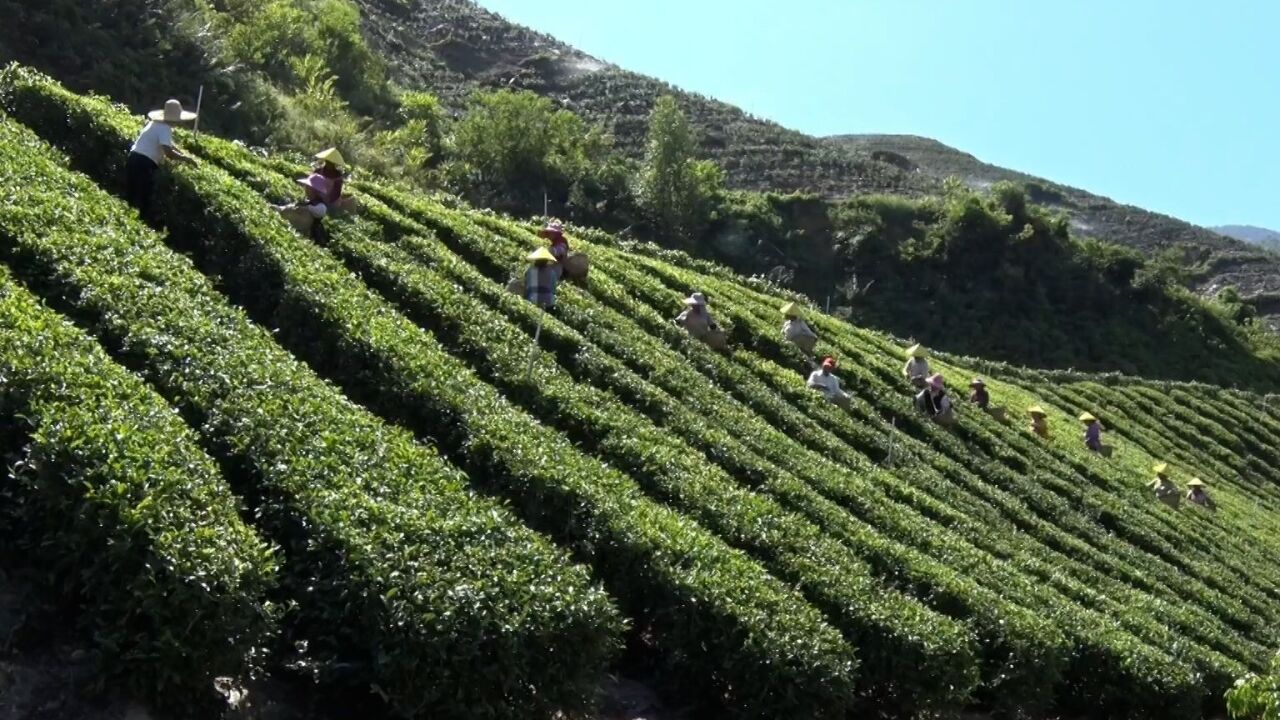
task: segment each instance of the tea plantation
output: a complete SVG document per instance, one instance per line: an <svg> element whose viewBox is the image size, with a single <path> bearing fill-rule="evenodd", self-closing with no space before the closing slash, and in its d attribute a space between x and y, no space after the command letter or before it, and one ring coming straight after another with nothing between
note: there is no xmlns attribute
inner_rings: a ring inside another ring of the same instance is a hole
<svg viewBox="0 0 1280 720"><path fill-rule="evenodd" d="M102 672L162 707L189 708L215 677L281 670L281 647L304 648L314 683L379 697L378 713L403 717L546 718L589 714L602 676L622 663L643 665L664 678L663 689L719 718L838 718L977 710L1021 716L1192 718L1221 711L1223 693L1244 673L1265 670L1280 642L1280 412L1261 397L1208 386L1029 370L971 358L933 358L955 388L981 373L1009 421L964 406L950 430L915 415L901 370L903 342L808 311L853 400L841 409L804 388L809 360L780 338L779 305L803 299L684 255L582 229L571 241L593 259L588 282L561 286L556 310L546 315L503 287L537 241L536 226L386 184L356 182L362 212L330 221L326 246L297 235L263 200L294 196L299 167L208 136L179 138L202 162L161 173L157 222L147 227L121 199L124 157L141 120L102 99L76 96L35 72L11 65L0 77L0 419L10 471L1 488L8 545L50 570L50 588L67 597L104 658ZM730 336L732 352L714 352L669 322L692 290L704 292ZM1154 463L1169 462L1180 487L1194 475L1207 481L1217 510L1158 503L1149 488ZM1086 409L1103 420L1111 457L1086 452L1075 417ZM1049 439L1027 432L1024 409L1037 403L1049 411Z"/></svg>

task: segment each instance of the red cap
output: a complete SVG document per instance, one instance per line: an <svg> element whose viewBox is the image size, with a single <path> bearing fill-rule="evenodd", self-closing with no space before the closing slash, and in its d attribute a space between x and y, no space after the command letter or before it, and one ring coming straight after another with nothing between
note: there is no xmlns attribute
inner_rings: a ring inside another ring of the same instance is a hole
<svg viewBox="0 0 1280 720"><path fill-rule="evenodd" d="M822 363L822 367L832 369L836 367L836 360L832 357L825 357Z"/></svg>

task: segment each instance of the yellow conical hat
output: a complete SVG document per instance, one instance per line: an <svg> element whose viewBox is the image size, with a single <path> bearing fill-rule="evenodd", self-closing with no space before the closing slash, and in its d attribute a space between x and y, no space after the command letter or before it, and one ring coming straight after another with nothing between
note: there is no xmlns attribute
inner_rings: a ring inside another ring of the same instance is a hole
<svg viewBox="0 0 1280 720"><path fill-rule="evenodd" d="M1158 462L1152 468L1154 472L1158 475L1162 475L1167 472L1169 467L1167 463L1163 462Z"/></svg>
<svg viewBox="0 0 1280 720"><path fill-rule="evenodd" d="M329 148L315 155L314 158L331 164L338 168L342 168L346 165L345 160L340 151L335 148Z"/></svg>
<svg viewBox="0 0 1280 720"><path fill-rule="evenodd" d="M780 312L785 316L803 317L803 311L795 302L789 302L781 308Z"/></svg>
<svg viewBox="0 0 1280 720"><path fill-rule="evenodd" d="M1208 484L1198 478L1194 478L1187 483L1188 487L1204 487Z"/></svg>
<svg viewBox="0 0 1280 720"><path fill-rule="evenodd" d="M540 247L527 256L527 260L531 262L542 261L557 262L555 257L546 247Z"/></svg>
<svg viewBox="0 0 1280 720"><path fill-rule="evenodd" d="M1028 414L1033 415L1047 416L1046 411L1040 406L1036 405L1031 407L1027 409Z"/></svg>
<svg viewBox="0 0 1280 720"><path fill-rule="evenodd" d="M1090 423L1097 422L1098 419L1092 414L1087 411L1079 416L1079 420L1084 423Z"/></svg>
<svg viewBox="0 0 1280 720"><path fill-rule="evenodd" d="M907 357L924 357L928 355L928 350L919 344L916 344L906 349L906 353Z"/></svg>

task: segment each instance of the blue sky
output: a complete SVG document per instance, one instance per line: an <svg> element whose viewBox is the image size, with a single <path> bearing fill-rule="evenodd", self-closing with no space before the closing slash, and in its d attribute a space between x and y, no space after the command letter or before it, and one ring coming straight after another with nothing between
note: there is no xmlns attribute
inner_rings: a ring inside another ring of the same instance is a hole
<svg viewBox="0 0 1280 720"><path fill-rule="evenodd" d="M1280 2L1269 0L1203 2L1188 0L1060 0L1056 2L1000 0L567 0L480 0L480 4L517 22L555 36L599 58L738 106L809 134L904 133L931 137L995 163L1205 225L1252 224L1280 230Z"/></svg>

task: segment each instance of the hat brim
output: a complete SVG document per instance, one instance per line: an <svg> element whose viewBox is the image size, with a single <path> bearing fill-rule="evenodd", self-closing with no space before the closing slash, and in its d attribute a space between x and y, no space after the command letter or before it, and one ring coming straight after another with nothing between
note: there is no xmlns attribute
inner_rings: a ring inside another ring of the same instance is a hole
<svg viewBox="0 0 1280 720"><path fill-rule="evenodd" d="M313 156L313 159L328 163L339 169L344 169L347 164L344 158L332 154L327 152L321 152Z"/></svg>
<svg viewBox="0 0 1280 720"><path fill-rule="evenodd" d="M189 122L193 121L198 117L197 113L185 110L181 112L178 118L167 118L164 110L154 110L147 113L147 118L153 121L170 123L173 122Z"/></svg>

